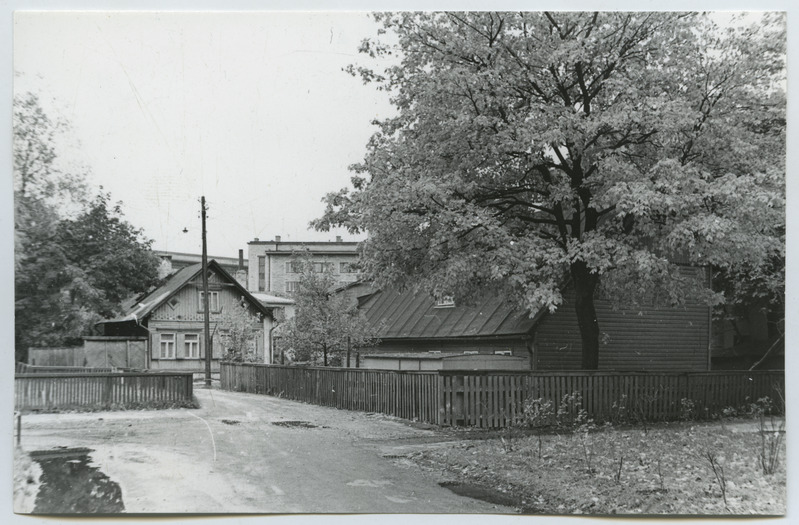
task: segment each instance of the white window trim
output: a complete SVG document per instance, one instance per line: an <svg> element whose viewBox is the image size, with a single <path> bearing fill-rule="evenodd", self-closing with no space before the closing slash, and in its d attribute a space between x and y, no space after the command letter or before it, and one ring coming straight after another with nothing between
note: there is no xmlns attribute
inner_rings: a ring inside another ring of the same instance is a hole
<svg viewBox="0 0 799 525"><path fill-rule="evenodd" d="M194 359L200 358L200 334L196 333L188 333L184 335L184 348L185 358ZM187 339L190 337L194 337L197 339L191 340ZM191 352L192 348L196 351Z"/></svg>
<svg viewBox="0 0 799 525"><path fill-rule="evenodd" d="M158 350L159 359L176 359L176 352L175 354L176 347L176 334L173 332L169 333L159 333L159 352ZM164 351L165 345L167 349L166 356ZM171 337L171 339L165 339L165 337ZM171 352L169 351L171 348Z"/></svg>
<svg viewBox="0 0 799 525"><path fill-rule="evenodd" d="M217 312L220 310L219 291L215 291L209 290L210 303L209 306L209 311L213 312ZM204 311L204 304L203 297L204 293L202 290L198 290L198 311Z"/></svg>

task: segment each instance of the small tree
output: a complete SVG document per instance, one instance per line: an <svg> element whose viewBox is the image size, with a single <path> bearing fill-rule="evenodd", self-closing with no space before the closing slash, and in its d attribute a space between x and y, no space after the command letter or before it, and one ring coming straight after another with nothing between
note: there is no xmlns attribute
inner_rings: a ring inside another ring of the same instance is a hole
<svg viewBox="0 0 799 525"><path fill-rule="evenodd" d="M236 362L257 362L257 352L255 343L261 321L261 313L251 313L250 307L245 299L241 298L240 302L229 311L224 312L217 323L216 328L219 332L224 352L224 359Z"/></svg>
<svg viewBox="0 0 799 525"><path fill-rule="evenodd" d="M315 266L309 258L298 258L292 263L298 266L300 277L295 295L296 309L294 317L287 321L281 329L284 345L288 349L293 360L325 365L339 364L349 349L372 345L377 342L374 331L355 304L348 304L347 298L339 294L332 293L338 283L328 268Z"/></svg>

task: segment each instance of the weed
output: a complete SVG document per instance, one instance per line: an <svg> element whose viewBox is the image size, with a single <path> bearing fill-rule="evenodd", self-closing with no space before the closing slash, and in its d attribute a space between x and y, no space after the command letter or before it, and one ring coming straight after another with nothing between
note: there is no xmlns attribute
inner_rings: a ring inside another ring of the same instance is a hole
<svg viewBox="0 0 799 525"><path fill-rule="evenodd" d="M727 488L725 475L723 467L718 461L718 459L715 453L709 450L705 450L704 456L708 461L719 485L725 506L727 505L726 490Z"/></svg>
<svg viewBox="0 0 799 525"><path fill-rule="evenodd" d="M542 429L551 426L556 423L555 413L552 401L541 398L525 399L520 425L535 431L537 437L538 451L538 459L542 459L542 450L543 446L542 439Z"/></svg>
<svg viewBox="0 0 799 525"><path fill-rule="evenodd" d="M623 464L624 459L624 455L622 454L619 458L618 465L616 470L614 474L614 480L616 484L620 484L621 475Z"/></svg>
<svg viewBox="0 0 799 525"><path fill-rule="evenodd" d="M696 406L693 400L686 398L682 398L680 401L680 420L687 421L695 419L696 415Z"/></svg>
<svg viewBox="0 0 799 525"><path fill-rule="evenodd" d="M751 405L752 413L759 419L759 434L761 438L761 445L759 453L759 463L765 475L773 475L777 467L781 448L785 433L785 423L784 419L775 417L776 411L774 407L774 403L770 397L766 396L757 400L757 402Z"/></svg>

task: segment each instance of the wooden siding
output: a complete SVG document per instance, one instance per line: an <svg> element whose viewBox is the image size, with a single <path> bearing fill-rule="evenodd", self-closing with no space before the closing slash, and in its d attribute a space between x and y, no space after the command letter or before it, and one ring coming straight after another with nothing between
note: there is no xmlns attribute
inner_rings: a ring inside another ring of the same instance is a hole
<svg viewBox="0 0 799 525"><path fill-rule="evenodd" d="M15 374L15 410L52 411L68 409L101 409L152 408L182 406L191 406L193 402L193 374L177 373L97 373L85 372L81 374L73 373L60 374L56 373Z"/></svg>
<svg viewBox="0 0 799 525"><path fill-rule="evenodd" d="M595 302L600 331L599 370L700 371L709 369L710 310L708 306L695 302L676 307L652 306L614 310L609 301L598 298ZM534 368L538 370L575 370L581 368L581 339L574 306L574 293L570 290L565 294L564 302L554 314L547 314L541 321L536 329L534 343L535 347Z"/></svg>
<svg viewBox="0 0 799 525"><path fill-rule="evenodd" d="M204 313L199 304L199 293L203 288L199 277L188 283L168 301L153 311L149 322L152 368L163 370L204 370L205 347L203 335L204 329ZM241 299L241 293L215 273L211 272L209 279L209 292L219 292L219 309L210 311L210 327L212 332L224 312L237 308ZM160 333L175 333L175 359L160 359L160 337ZM200 355L197 359L185 356L185 334L199 334ZM218 371L218 360L221 356L222 345L219 333L214 333L213 340L212 370ZM259 357L264 355L264 337L261 332L256 343ZM254 323L255 327L263 333L263 323Z"/></svg>

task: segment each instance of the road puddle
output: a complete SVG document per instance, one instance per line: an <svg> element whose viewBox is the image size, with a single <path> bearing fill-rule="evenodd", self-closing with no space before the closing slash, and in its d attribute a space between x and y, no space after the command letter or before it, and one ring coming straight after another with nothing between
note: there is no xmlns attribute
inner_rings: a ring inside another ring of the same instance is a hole
<svg viewBox="0 0 799 525"><path fill-rule="evenodd" d="M33 514L107 514L123 512L124 506L120 487L96 467L90 466L92 449L82 448L60 448L31 452L29 456L41 466L40 487L35 502Z"/></svg>
<svg viewBox="0 0 799 525"><path fill-rule="evenodd" d="M277 421L272 423L273 425L285 427L296 428L318 428L317 426L305 421Z"/></svg>

